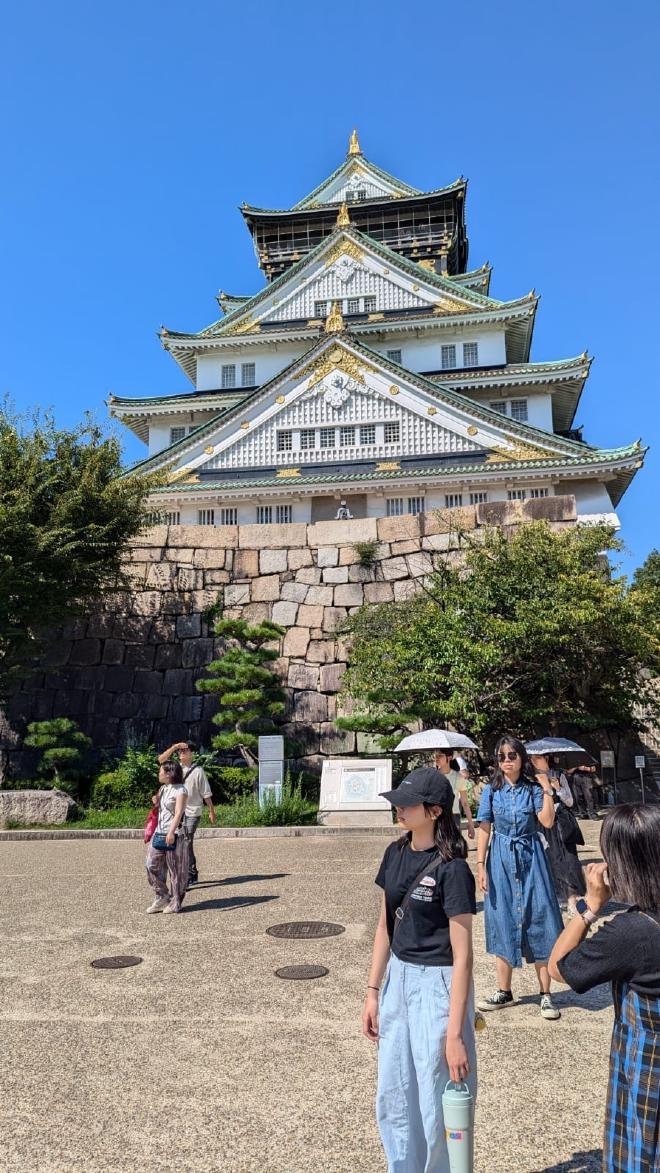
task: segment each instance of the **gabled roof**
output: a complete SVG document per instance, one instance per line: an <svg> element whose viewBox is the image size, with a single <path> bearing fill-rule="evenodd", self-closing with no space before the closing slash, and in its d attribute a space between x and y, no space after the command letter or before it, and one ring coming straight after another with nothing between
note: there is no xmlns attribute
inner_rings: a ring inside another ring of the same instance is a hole
<svg viewBox="0 0 660 1173"><path fill-rule="evenodd" d="M241 305L250 300L251 295L232 295L224 291L220 291L217 296L217 300L224 315L228 315L241 307Z"/></svg>
<svg viewBox="0 0 660 1173"><path fill-rule="evenodd" d="M489 294L490 283L492 272L492 267L487 261L481 268L460 274L451 275L449 279L456 283L476 290L486 295Z"/></svg>

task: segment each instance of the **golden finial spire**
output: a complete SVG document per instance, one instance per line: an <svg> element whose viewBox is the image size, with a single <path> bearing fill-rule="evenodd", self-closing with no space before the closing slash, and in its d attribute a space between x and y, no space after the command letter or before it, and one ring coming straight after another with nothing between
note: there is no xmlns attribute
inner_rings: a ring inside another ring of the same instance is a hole
<svg viewBox="0 0 660 1173"><path fill-rule="evenodd" d="M357 130L353 128L350 138L348 152L349 156L361 155L362 153L358 137Z"/></svg>
<svg viewBox="0 0 660 1173"><path fill-rule="evenodd" d="M325 328L325 333L338 333L344 330L344 322L339 302L334 300L330 313L326 319Z"/></svg>
<svg viewBox="0 0 660 1173"><path fill-rule="evenodd" d="M336 223L337 227L345 227L350 226L351 222L347 204L344 200L341 205L338 213Z"/></svg>

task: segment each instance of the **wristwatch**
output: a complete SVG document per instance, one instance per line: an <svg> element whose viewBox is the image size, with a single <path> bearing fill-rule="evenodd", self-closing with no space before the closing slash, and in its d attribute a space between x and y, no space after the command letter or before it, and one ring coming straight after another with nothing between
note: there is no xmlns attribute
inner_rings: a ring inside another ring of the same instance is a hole
<svg viewBox="0 0 660 1173"><path fill-rule="evenodd" d="M577 900L575 905L577 913L580 915L588 927L595 923L599 916L591 910L585 900L581 898Z"/></svg>

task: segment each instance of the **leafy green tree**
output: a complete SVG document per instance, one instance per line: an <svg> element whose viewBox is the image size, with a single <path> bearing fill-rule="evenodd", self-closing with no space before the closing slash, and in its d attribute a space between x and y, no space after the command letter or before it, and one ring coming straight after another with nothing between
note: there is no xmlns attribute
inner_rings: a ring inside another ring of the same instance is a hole
<svg viewBox="0 0 660 1173"><path fill-rule="evenodd" d="M57 718L29 723L24 744L40 751L41 757L38 773L59 788L75 795L83 762L84 752L92 746L91 740L79 730L75 722L67 718Z"/></svg>
<svg viewBox="0 0 660 1173"><path fill-rule="evenodd" d="M0 407L0 699L5 700L42 649L49 630L87 603L123 582L121 562L124 545L144 527L146 496L157 480L137 474L122 477L118 440L105 436L90 419L71 431L57 428L49 415L28 420L15 415L6 407Z"/></svg>
<svg viewBox="0 0 660 1173"><path fill-rule="evenodd" d="M197 682L197 688L202 692L217 696L221 708L212 718L220 731L212 740L212 747L224 755L240 755L246 763L245 774L246 789L251 788L255 776L254 765L259 735L274 733L285 712L285 694L271 667L280 653L274 645L284 633L284 628L267 620L255 625L240 619L231 620L219 618L214 625L215 635L224 642L221 656L207 667L212 676ZM240 792L235 767L228 767L233 776L227 779L235 794Z"/></svg>
<svg viewBox="0 0 660 1173"><path fill-rule="evenodd" d="M351 619L352 651L344 688L363 710L338 722L342 727L397 735L412 718L426 726L450 724L480 739L487 749L503 731L525 736L604 728L617 735L639 728L639 703L656 704L644 670L658 670L660 648L648 639L647 628L624 580L611 574L603 553L619 548L611 530L603 527L577 527L554 533L544 521L521 526L510 538L497 530L489 531L481 542L463 536L463 561L440 561L426 591L404 604L364 608Z"/></svg>
<svg viewBox="0 0 660 1173"><path fill-rule="evenodd" d="M636 589L646 589L660 592L660 550L655 549L650 552L645 561L635 572L633 578L633 587Z"/></svg>

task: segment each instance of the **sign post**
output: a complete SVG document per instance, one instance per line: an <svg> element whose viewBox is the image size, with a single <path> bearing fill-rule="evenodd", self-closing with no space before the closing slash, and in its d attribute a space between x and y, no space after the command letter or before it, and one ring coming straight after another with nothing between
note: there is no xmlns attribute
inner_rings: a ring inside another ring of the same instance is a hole
<svg viewBox="0 0 660 1173"><path fill-rule="evenodd" d="M645 755L635 755L635 767L639 770L641 791L641 800L643 804L645 800L644 772L646 763L645 759Z"/></svg>
<svg viewBox="0 0 660 1173"><path fill-rule="evenodd" d="M600 755L601 769L603 776L603 781L605 784L605 772L611 772L611 776L614 804L616 805L617 800L616 779L615 756L613 751L609 751L601 750Z"/></svg>
<svg viewBox="0 0 660 1173"><path fill-rule="evenodd" d="M259 805L263 808L268 798L274 797L276 803L280 803L282 799L282 790L284 775L284 763L283 759L284 741L283 736L259 736L258 741L258 750L259 772L258 782L259 790Z"/></svg>

